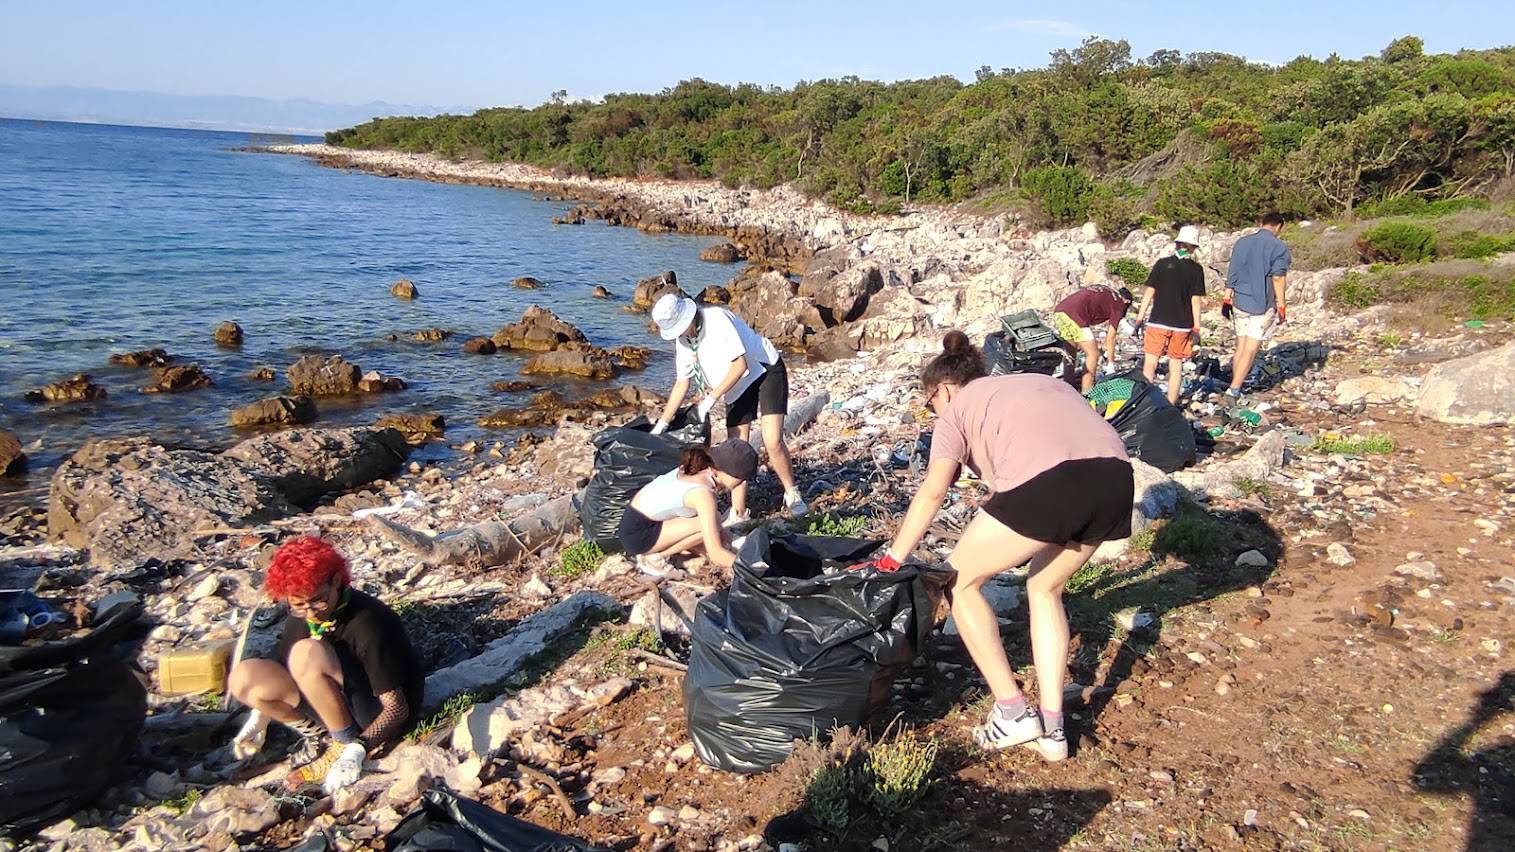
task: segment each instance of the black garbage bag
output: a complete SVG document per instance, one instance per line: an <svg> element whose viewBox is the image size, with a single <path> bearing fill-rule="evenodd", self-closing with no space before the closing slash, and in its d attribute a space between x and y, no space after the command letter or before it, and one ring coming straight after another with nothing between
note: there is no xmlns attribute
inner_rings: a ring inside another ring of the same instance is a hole
<svg viewBox="0 0 1515 852"><path fill-rule="evenodd" d="M621 548L616 536L619 525L632 498L638 490L660 475L678 466L683 446L690 444L708 444L710 439L709 421L695 418L693 406L680 410L667 431L660 436L649 433L653 424L644 417L639 417L624 425L607 429L594 436L595 460L593 473L579 507L584 537L596 543L607 553L619 552Z"/></svg>
<svg viewBox="0 0 1515 852"><path fill-rule="evenodd" d="M1193 426L1181 410L1169 403L1163 390L1147 381L1139 369L1109 378L1105 381L1130 381L1133 385L1129 399L1106 419L1123 438L1129 457L1143 461L1167 473L1171 473L1193 464L1198 456ZM1098 394L1100 389L1097 385L1090 393Z"/></svg>
<svg viewBox="0 0 1515 852"><path fill-rule="evenodd" d="M702 761L725 770L748 773L765 771L788 757L794 740L826 735L836 727L861 725L887 701L896 672L909 666L924 645L935 604L949 582L950 572L910 564L891 574L870 569L847 571L846 566L867 559L880 545L875 541L794 535L773 537L763 528L751 534L738 553L732 584L700 601L693 624L691 652L684 687L688 730Z"/></svg>
<svg viewBox="0 0 1515 852"><path fill-rule="evenodd" d="M146 690L133 665L109 653L140 617L140 604L116 609L96 628L80 638L36 645L0 647L0 831L11 834L28 832L81 808L110 785L121 765L137 744L146 714Z"/></svg>
<svg viewBox="0 0 1515 852"><path fill-rule="evenodd" d="M429 852L444 850L448 852L606 852L610 851L521 820L442 789L430 789L422 795L420 808L406 817L385 839L385 847L392 852Z"/></svg>
<svg viewBox="0 0 1515 852"><path fill-rule="evenodd" d="M1054 376L1061 376L1065 368L1067 356L1060 346L1056 345L1029 351L1020 350L1006 339L1006 332L1000 331L989 334L986 338L982 349L991 375L1000 375L1020 373L1037 373Z"/></svg>

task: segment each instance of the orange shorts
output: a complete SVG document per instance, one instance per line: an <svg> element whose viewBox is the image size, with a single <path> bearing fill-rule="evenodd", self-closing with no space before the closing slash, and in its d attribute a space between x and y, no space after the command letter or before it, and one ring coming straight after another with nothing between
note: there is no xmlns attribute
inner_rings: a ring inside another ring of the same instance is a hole
<svg viewBox="0 0 1515 852"><path fill-rule="evenodd" d="M1193 354L1193 339L1190 331L1176 331L1148 326L1144 330L1143 348L1146 355L1158 357L1166 356L1172 359L1185 360Z"/></svg>

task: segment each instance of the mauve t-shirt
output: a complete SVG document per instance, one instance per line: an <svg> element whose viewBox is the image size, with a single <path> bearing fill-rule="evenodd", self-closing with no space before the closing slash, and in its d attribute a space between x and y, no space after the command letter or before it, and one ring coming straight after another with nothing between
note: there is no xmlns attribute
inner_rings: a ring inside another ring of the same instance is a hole
<svg viewBox="0 0 1515 852"><path fill-rule="evenodd" d="M961 389L939 415L931 443L931 460L949 459L968 466L997 493L1008 491L1066 461L1100 458L1128 459L1124 444L1117 431L1093 410L1086 399L1062 380L1040 374L1014 374L976 379Z"/></svg>
<svg viewBox="0 0 1515 852"><path fill-rule="evenodd" d="M1123 317L1126 311L1127 305L1118 292L1108 286L1095 285L1077 291L1065 298L1057 304L1054 310L1066 314L1082 328L1093 328L1106 324L1116 325Z"/></svg>

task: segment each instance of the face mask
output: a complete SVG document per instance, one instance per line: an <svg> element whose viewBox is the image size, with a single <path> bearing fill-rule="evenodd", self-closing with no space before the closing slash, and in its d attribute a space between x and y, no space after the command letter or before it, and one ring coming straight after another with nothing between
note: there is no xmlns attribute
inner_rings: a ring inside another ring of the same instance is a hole
<svg viewBox="0 0 1515 852"><path fill-rule="evenodd" d="M1191 257L1191 252L1186 249L1180 248L1175 251L1175 256L1185 259Z"/></svg>

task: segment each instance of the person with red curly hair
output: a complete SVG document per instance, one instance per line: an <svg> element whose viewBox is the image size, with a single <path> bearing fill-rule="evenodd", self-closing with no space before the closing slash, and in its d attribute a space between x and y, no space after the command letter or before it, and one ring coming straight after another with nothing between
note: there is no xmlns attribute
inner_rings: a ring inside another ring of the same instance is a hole
<svg viewBox="0 0 1515 852"><path fill-rule="evenodd" d="M289 612L274 659L243 659L229 675L229 692L254 710L233 741L233 754L243 760L262 748L270 720L277 720L300 734L302 739L288 783L291 788L319 782L329 795L357 780L368 752L398 739L420 707L424 677L420 662L397 614L378 599L352 588L346 559L328 543L316 537L300 537L278 547L266 573L265 591L271 599L287 603ZM324 731L332 743L323 753L319 745Z"/></svg>

